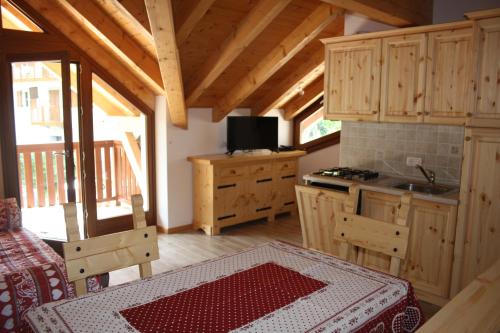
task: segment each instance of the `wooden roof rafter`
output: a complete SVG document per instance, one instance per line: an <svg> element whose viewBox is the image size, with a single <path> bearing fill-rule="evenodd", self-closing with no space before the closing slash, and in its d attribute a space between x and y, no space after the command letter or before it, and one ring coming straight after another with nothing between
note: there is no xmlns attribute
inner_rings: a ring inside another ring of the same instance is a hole
<svg viewBox="0 0 500 333"><path fill-rule="evenodd" d="M309 43L317 37L325 27L337 17L343 14L343 10L341 10L332 6L322 3L300 24L287 35L278 46L277 46L263 59L236 85L215 105L212 115L212 119L215 123L221 120L250 95L257 90L259 86L267 80Z"/></svg>
<svg viewBox="0 0 500 333"><path fill-rule="evenodd" d="M201 95L240 54L292 0L260 0L234 30L225 41L221 47L217 49L205 63L198 74L193 81L188 83L187 88L187 105L192 106Z"/></svg>
<svg viewBox="0 0 500 333"><path fill-rule="evenodd" d="M164 84L168 107L168 109L172 123L176 126L186 129L188 125L186 105L184 95L183 81L179 55L176 39L173 16L172 5L170 0L146 0L145 2L151 29L155 42L162 79Z"/></svg>
<svg viewBox="0 0 500 333"><path fill-rule="evenodd" d="M284 115L286 120L290 120L299 114L312 104L320 97L324 94L324 75L322 75L313 82L307 86L302 88L302 93L300 93L287 103L283 107Z"/></svg>

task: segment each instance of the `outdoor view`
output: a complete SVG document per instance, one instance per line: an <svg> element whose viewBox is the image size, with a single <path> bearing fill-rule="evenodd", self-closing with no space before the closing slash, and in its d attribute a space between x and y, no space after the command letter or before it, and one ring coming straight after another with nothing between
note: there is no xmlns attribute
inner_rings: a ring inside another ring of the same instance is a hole
<svg viewBox="0 0 500 333"><path fill-rule="evenodd" d="M24 226L45 238L65 239L65 227L61 203L68 203L64 141L61 66L60 61L34 61L12 63L13 89L20 192ZM95 74L92 81L93 92L93 122L96 195L98 220L131 213L130 198L132 194L142 193L147 207L147 162L145 146L146 120L143 114ZM78 103L77 64L70 65L71 90L71 104L74 158L75 164L75 186L80 226L83 230L82 188L78 114Z"/></svg>
<svg viewBox="0 0 500 333"><path fill-rule="evenodd" d="M305 119L300 123L300 144L303 144L312 141L341 130L341 121L325 120L323 114L323 108L321 108Z"/></svg>

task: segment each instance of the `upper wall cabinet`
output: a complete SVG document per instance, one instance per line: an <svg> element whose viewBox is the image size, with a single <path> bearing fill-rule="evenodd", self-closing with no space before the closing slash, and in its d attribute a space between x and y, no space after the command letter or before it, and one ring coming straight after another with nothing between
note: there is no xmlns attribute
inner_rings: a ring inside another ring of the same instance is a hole
<svg viewBox="0 0 500 333"><path fill-rule="evenodd" d="M381 88L381 101L380 105L381 109L380 120L391 122L421 122L423 119L424 105L425 63L427 45L426 40L426 34L422 33L421 34L407 35L382 38L382 65Z"/></svg>
<svg viewBox="0 0 500 333"><path fill-rule="evenodd" d="M469 119L468 125L474 126L491 127L500 127L500 18L491 18L477 21L476 26L477 42L478 44L476 57L478 62L478 79L477 77L478 86L476 110L471 119Z"/></svg>
<svg viewBox="0 0 500 333"><path fill-rule="evenodd" d="M378 120L380 91L380 64L381 40L365 40L334 44L326 46L326 65L328 69L325 82L326 92L326 118L333 118L341 120L369 120L374 121Z"/></svg>
<svg viewBox="0 0 500 333"><path fill-rule="evenodd" d="M324 39L326 46L325 77L325 118L330 119L361 121L373 121L462 125L486 127L500 127L500 9L474 13L472 20L449 23L400 29ZM377 62L377 55L380 48L380 58Z"/></svg>
<svg viewBox="0 0 500 333"><path fill-rule="evenodd" d="M464 125L467 114L471 115L473 108L474 89L473 74L473 37L472 28L448 30L429 33L427 64L427 71L425 105L425 122Z"/></svg>

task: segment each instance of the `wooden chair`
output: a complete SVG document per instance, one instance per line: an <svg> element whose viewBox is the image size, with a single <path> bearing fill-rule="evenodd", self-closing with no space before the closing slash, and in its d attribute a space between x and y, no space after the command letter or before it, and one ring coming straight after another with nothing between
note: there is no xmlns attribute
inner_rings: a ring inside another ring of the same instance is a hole
<svg viewBox="0 0 500 333"><path fill-rule="evenodd" d="M146 226L142 195L132 195L133 223L134 229L122 232L115 233L81 240L77 220L77 212L75 203L63 204L65 217L68 242L63 245L64 256L68 275L68 280L75 283L77 297L87 292L86 283L86 278L92 276L135 265L139 265L141 279L152 275L151 261L159 259L159 253L157 239L156 226Z"/></svg>
<svg viewBox="0 0 500 333"><path fill-rule="evenodd" d="M406 193L402 195L398 206L395 224L385 222L362 216L356 214L357 205L359 198L359 188L355 185L350 187L350 195L343 212L337 214L336 226L334 232L334 239L341 242L340 249L340 258L362 265L363 259L364 249L379 252L387 255L391 257L390 266L390 275L399 276L401 259L405 259L408 243L410 229L408 225L408 219L412 198L411 193Z"/></svg>

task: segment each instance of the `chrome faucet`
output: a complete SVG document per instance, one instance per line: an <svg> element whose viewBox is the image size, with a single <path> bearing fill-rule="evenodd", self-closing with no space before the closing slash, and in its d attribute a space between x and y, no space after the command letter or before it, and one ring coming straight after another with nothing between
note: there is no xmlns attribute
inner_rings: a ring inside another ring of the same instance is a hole
<svg viewBox="0 0 500 333"><path fill-rule="evenodd" d="M436 179L436 176L434 171L428 169L428 170L425 169L419 164L414 165L419 169L430 184L434 184Z"/></svg>

